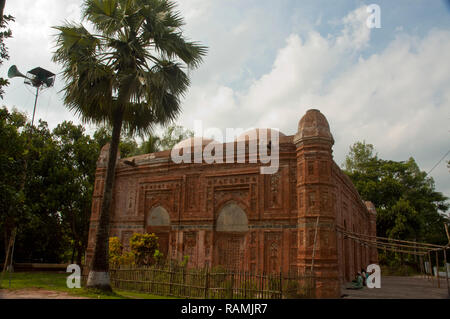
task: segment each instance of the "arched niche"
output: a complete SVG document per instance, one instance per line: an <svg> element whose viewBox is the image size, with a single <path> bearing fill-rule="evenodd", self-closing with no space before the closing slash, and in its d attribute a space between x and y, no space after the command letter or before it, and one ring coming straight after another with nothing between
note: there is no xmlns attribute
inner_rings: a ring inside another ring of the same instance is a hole
<svg viewBox="0 0 450 319"><path fill-rule="evenodd" d="M214 265L220 265L230 270L243 270L246 264L245 260L245 238L249 231L247 215L244 210L234 202L229 202L220 209L216 223L216 232Z"/></svg>
<svg viewBox="0 0 450 319"><path fill-rule="evenodd" d="M148 215L147 214L147 218L146 222L147 226L154 226L158 227L163 226L170 226L170 218L169 214L166 210L166 209L161 206L157 206L157 207L152 208Z"/></svg>
<svg viewBox="0 0 450 319"><path fill-rule="evenodd" d="M244 210L234 202L229 202L221 209L217 219L216 226L216 231L221 232L248 232L248 221L247 216Z"/></svg>
<svg viewBox="0 0 450 319"><path fill-rule="evenodd" d="M158 237L159 247L160 252L163 254L164 258L168 257L170 252L169 248L170 232L170 215L164 207L160 206L153 207L148 213L145 221L146 225L146 231L149 233L154 233Z"/></svg>

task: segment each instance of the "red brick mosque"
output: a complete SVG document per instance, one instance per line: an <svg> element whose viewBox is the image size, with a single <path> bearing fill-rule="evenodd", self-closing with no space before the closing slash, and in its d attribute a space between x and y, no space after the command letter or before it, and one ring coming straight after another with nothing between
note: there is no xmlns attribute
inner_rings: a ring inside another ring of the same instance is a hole
<svg viewBox="0 0 450 319"><path fill-rule="evenodd" d="M189 255L189 267L199 267L221 265L228 269L243 270L255 273L286 272L304 272L310 269L314 254L314 271L316 276L317 298L339 297L341 284L354 278L356 272L377 260L376 248L368 247L349 238L344 238L338 228L372 236L376 236L376 212L372 203L363 201L350 180L333 160L332 149L334 142L327 119L320 111L311 108L300 120L296 134L289 136L279 133L279 170L274 174L261 174L260 167L268 164L250 160L259 156L248 147L253 138L259 139L259 130L245 133L246 162L227 161L211 163L173 163L170 150L118 160L111 216L110 234L120 238L126 248L133 232L153 232L159 237L160 250L168 258L180 260ZM107 145L102 151L97 164L87 256L88 261L92 258L96 227L98 221L105 177L108 152ZM190 145L196 137L179 143L180 147ZM227 153L227 144L222 144L224 158L234 156ZM202 139L201 144L205 147L211 140Z"/></svg>

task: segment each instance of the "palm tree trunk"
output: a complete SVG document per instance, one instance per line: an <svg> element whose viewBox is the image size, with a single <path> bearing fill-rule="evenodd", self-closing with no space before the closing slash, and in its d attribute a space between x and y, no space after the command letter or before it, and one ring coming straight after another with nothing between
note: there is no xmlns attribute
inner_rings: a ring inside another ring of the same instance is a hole
<svg viewBox="0 0 450 319"><path fill-rule="evenodd" d="M112 137L109 152L109 156L107 170L104 190L100 213L99 221L97 227L96 240L93 258L89 273L87 284L87 288L94 288L106 291L112 291L110 283L109 272L109 231L110 211L112 199L112 193L114 185L115 175L115 170L118 150L119 146L123 115L123 111L121 109L114 119Z"/></svg>
<svg viewBox="0 0 450 319"><path fill-rule="evenodd" d="M0 0L0 24L3 20L4 10L6 0Z"/></svg>

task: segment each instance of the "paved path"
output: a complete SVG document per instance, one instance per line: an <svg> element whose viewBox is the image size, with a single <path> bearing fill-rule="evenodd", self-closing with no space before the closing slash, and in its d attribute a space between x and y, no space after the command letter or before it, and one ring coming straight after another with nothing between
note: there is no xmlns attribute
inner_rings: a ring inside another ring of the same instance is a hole
<svg viewBox="0 0 450 319"><path fill-rule="evenodd" d="M72 296L66 292L52 291L43 289L35 288L27 288L25 289L12 290L4 289L0 289L0 299L88 299L88 298L77 296Z"/></svg>
<svg viewBox="0 0 450 319"><path fill-rule="evenodd" d="M437 288L437 282L435 279L432 281L428 279L419 277L382 276L381 281L381 288L377 289L376 288L370 289L366 287L359 290L351 290L343 288L342 293L345 299L449 299L445 278L440 280L440 288Z"/></svg>

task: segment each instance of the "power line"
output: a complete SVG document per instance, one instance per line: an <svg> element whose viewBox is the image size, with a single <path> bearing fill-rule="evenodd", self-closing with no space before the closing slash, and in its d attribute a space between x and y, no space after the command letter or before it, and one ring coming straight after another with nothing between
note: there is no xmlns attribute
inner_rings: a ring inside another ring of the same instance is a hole
<svg viewBox="0 0 450 319"><path fill-rule="evenodd" d="M450 150L433 166L433 167L427 174L428 176L431 172L432 171L433 171L435 167L437 167L440 163L450 152Z"/></svg>

